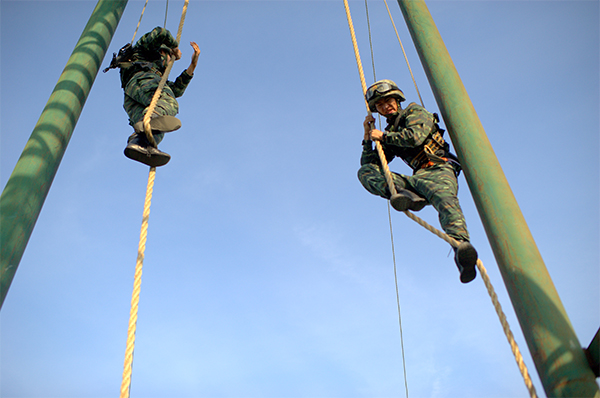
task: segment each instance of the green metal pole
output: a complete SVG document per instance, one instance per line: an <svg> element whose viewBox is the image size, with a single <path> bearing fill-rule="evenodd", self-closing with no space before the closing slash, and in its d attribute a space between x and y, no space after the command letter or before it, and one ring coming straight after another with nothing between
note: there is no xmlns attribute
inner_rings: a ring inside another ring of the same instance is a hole
<svg viewBox="0 0 600 398"><path fill-rule="evenodd" d="M128 0L99 0L42 113L0 197L0 308L3 303L37 219L70 139L75 126Z"/></svg>
<svg viewBox="0 0 600 398"><path fill-rule="evenodd" d="M397 0L402 12L428 78L445 123L464 170L466 178L482 221L539 375L547 395L553 397L589 397L600 396L599 389L581 346L518 205L473 106L426 5L423 0Z"/></svg>

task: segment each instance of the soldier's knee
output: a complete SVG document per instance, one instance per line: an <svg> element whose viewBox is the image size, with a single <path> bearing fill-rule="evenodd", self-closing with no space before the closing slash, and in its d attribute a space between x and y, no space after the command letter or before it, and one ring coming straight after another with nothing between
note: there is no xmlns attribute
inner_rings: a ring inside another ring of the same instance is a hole
<svg viewBox="0 0 600 398"><path fill-rule="evenodd" d="M442 214L451 215L455 213L462 214L462 212L457 196L445 196L441 197L433 197L431 201L434 206L441 216Z"/></svg>
<svg viewBox="0 0 600 398"><path fill-rule="evenodd" d="M382 171L380 167L378 165L372 164L368 163L370 164L365 164L360 167L358 171L359 180L362 176L378 176L382 175Z"/></svg>
<svg viewBox="0 0 600 398"><path fill-rule="evenodd" d="M377 166L370 164L365 164L360 167L357 173L357 176L360 181L364 186L368 179L373 177L380 173L377 167Z"/></svg>

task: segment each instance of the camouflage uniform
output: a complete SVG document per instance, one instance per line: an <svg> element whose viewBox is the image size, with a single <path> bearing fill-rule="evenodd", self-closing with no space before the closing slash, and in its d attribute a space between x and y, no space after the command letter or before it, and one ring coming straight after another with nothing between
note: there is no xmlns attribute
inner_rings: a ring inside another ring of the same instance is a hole
<svg viewBox="0 0 600 398"><path fill-rule="evenodd" d="M161 50L170 51L178 47L178 43L167 29L156 27L150 32L144 35L138 40L133 48L134 53L130 67L121 68L121 81L124 92L124 108L129 117L129 122L132 126L143 119L162 78L164 72L167 66L167 56L161 53ZM154 111L154 115L165 116L163 115L175 116L178 112L178 104L176 97L182 96L192 77L184 70L174 82L167 81L163 89ZM164 133L159 133L153 135L158 144L162 140Z"/></svg>
<svg viewBox="0 0 600 398"><path fill-rule="evenodd" d="M392 173L396 189L406 189L417 193L426 199L438 212L441 226L448 235L461 241L469 241L469 235L466 224L457 196L458 188L457 175L460 170L460 166L455 156L449 153L447 144L440 138L444 145L435 147L433 153L423 152L423 148L436 130L443 132L437 125L434 115L415 103L411 103L406 108L387 116L388 125L381 143L388 163L397 156L401 158L412 167L414 172L412 176ZM371 141L363 141L363 149L361 157L361 167L358 172L358 177L363 186L371 193L389 199L391 195L384 174L378 154L374 149Z"/></svg>

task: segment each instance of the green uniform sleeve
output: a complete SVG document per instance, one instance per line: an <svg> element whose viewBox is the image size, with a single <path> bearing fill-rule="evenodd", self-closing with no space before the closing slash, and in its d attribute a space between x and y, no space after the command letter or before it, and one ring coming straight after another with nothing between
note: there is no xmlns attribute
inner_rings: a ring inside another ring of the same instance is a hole
<svg viewBox="0 0 600 398"><path fill-rule="evenodd" d="M193 76L190 76L185 69L177 78L174 82L168 81L167 83L174 93L175 97L181 97L184 93L187 87Z"/></svg>
<svg viewBox="0 0 600 398"><path fill-rule="evenodd" d="M361 166L367 164L375 164L381 166L381 162L378 151L373 148L373 142L363 140L363 150L361 156ZM393 160L395 156L393 152L388 148L384 145L382 145L387 164Z"/></svg>
<svg viewBox="0 0 600 398"><path fill-rule="evenodd" d="M404 110L404 121L397 131L388 131L385 138L384 143L387 145L402 147L417 147L423 144L432 131L434 122L432 114L422 107L412 103Z"/></svg>
<svg viewBox="0 0 600 398"><path fill-rule="evenodd" d="M363 140L362 144L363 148L360 161L361 166L367 164L379 164L379 157L376 150L373 149L372 141L367 141Z"/></svg>

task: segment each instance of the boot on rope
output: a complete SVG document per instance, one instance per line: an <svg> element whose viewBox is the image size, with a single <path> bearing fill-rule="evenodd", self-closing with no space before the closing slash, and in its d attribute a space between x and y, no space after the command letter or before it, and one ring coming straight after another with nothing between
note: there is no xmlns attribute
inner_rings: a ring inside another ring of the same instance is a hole
<svg viewBox="0 0 600 398"><path fill-rule="evenodd" d="M455 254L454 260L460 272L460 281L463 283L468 283L475 279L476 275L476 264L478 259L478 255L476 250L472 244L467 241L462 241L457 248L454 248Z"/></svg>
<svg viewBox="0 0 600 398"><path fill-rule="evenodd" d="M170 155L155 148L149 143L144 133L142 132L136 132L129 137L127 146L124 151L125 156L131 159L142 163L152 167L159 167L167 164L170 160Z"/></svg>
<svg viewBox="0 0 600 398"><path fill-rule="evenodd" d="M181 122L177 117L171 116L166 115L164 116L155 116L150 119L150 124L152 132L155 134L159 132L164 133L171 132L177 130L181 127ZM143 119L132 126L136 132L144 132Z"/></svg>
<svg viewBox="0 0 600 398"><path fill-rule="evenodd" d="M397 194L393 195L390 199L391 204L394 209L401 212L411 210L416 212L422 210L427 204L427 200L419 195L411 191L404 189L397 189Z"/></svg>

